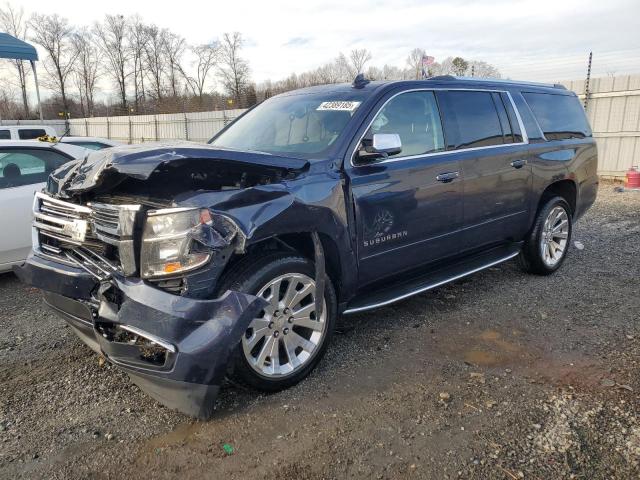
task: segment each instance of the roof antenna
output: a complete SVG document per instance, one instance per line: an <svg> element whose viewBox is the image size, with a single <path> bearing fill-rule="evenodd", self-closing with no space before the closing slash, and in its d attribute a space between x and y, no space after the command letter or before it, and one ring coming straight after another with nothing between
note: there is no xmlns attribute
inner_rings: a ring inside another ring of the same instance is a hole
<svg viewBox="0 0 640 480"><path fill-rule="evenodd" d="M355 78L352 84L352 87L355 88L360 89L365 87L366 85L370 83L370 80L366 79L363 73L359 73Z"/></svg>

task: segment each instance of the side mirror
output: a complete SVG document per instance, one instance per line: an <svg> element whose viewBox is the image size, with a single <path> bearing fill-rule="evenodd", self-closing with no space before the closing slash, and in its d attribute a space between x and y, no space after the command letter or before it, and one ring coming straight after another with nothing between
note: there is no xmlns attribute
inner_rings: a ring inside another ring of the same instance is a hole
<svg viewBox="0 0 640 480"><path fill-rule="evenodd" d="M358 152L358 158L366 160L381 158L386 158L391 155L396 155L402 151L402 146L399 134L393 133L376 133L370 138L365 137L362 141L361 147Z"/></svg>

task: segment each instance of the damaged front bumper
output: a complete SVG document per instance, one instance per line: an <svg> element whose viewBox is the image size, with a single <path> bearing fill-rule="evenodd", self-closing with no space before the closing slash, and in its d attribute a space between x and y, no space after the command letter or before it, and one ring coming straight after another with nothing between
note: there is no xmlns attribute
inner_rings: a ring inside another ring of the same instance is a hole
<svg viewBox="0 0 640 480"><path fill-rule="evenodd" d="M45 302L63 317L85 343L127 373L140 388L166 406L199 418L211 417L215 398L225 374L229 357L252 320L265 305L265 301L257 297L229 290L219 298L208 300L195 299L170 294L148 285L141 280L133 280L117 275L101 282L81 268L76 268L31 255L22 266L14 268L15 273L24 282L45 291Z"/></svg>

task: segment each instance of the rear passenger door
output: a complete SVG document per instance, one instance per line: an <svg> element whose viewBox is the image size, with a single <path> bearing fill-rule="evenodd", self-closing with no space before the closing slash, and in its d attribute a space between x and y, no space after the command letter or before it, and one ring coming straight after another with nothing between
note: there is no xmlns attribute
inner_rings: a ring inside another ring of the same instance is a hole
<svg viewBox="0 0 640 480"><path fill-rule="evenodd" d="M438 99L442 109L448 150L457 150L462 174L464 195L463 204L463 221L465 232L465 249L475 249L507 241L520 240L528 230L528 215L531 186L531 167L528 161L526 140L508 92L463 90L439 91Z"/></svg>

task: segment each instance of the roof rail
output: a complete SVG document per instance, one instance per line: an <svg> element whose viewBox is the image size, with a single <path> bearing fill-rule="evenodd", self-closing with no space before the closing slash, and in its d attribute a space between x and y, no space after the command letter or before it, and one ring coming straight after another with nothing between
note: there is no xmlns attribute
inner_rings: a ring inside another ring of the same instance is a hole
<svg viewBox="0 0 640 480"><path fill-rule="evenodd" d="M556 83L554 84L539 82L521 81L506 79L486 78L458 76L448 75L441 75L430 77L426 80L445 81L464 81L477 82L504 83L508 83L520 85L540 86L543 87L554 88L566 90L566 86Z"/></svg>
<svg viewBox="0 0 640 480"><path fill-rule="evenodd" d="M458 77L450 75L440 75L436 76L428 77L427 80L457 80L461 78L459 77Z"/></svg>

